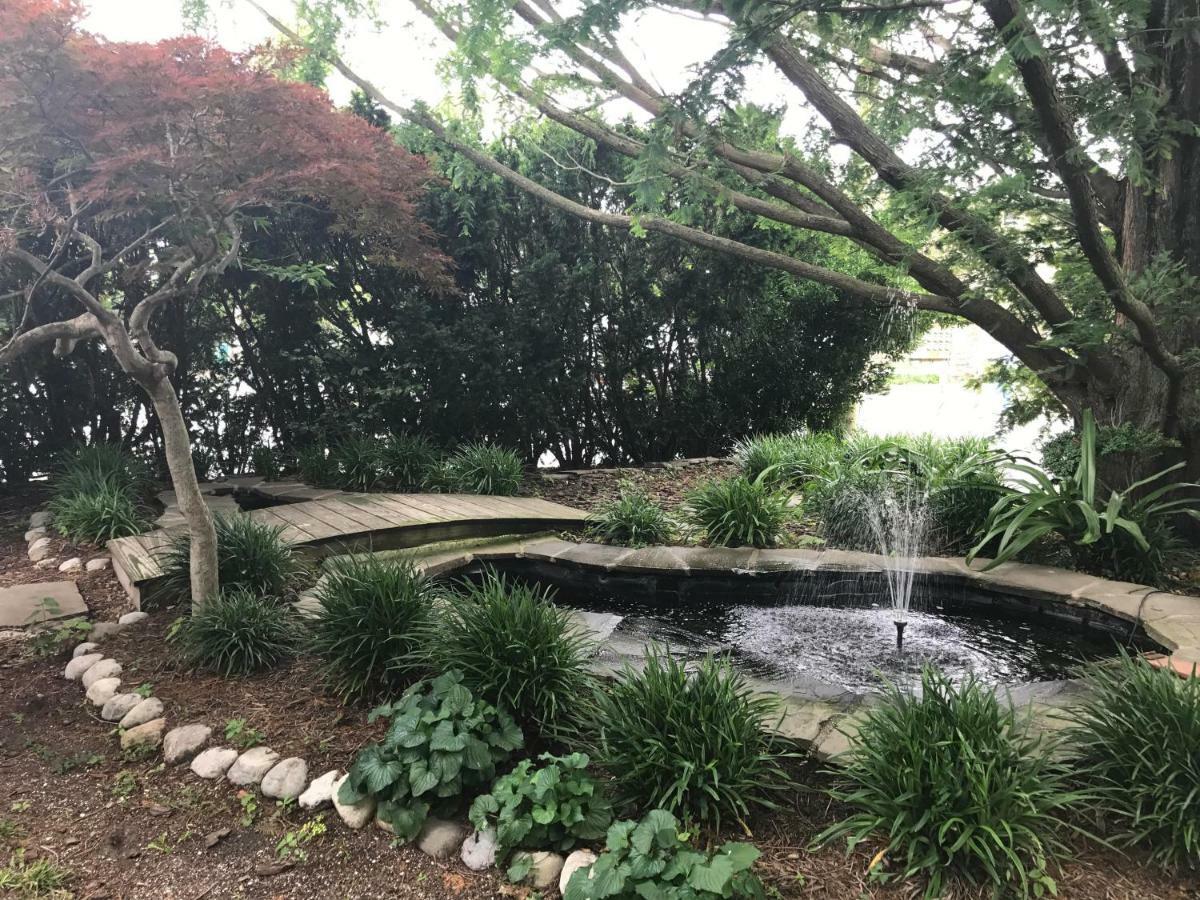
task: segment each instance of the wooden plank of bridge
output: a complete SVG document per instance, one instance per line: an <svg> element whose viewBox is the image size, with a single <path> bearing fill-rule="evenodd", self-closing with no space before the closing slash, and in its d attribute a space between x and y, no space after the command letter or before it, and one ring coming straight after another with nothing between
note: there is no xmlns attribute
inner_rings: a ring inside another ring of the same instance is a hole
<svg viewBox="0 0 1200 900"><path fill-rule="evenodd" d="M443 538L429 536L429 529L441 526L470 528L476 522L482 534L494 533L498 523L512 523L528 530L543 522L559 525L583 524L587 516L578 510L536 498L445 494L368 494L335 492L330 496L258 509L245 513L256 521L282 528L281 539L296 545L328 544L344 537L350 543L414 529L418 540ZM185 531L180 525L142 535L117 539L108 545L126 588L136 597L137 586L162 575L158 557L175 536Z"/></svg>

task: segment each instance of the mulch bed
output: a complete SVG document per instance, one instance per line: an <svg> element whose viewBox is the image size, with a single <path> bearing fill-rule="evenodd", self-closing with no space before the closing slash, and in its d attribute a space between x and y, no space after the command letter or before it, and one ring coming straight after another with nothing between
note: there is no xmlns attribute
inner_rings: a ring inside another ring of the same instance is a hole
<svg viewBox="0 0 1200 900"><path fill-rule="evenodd" d="M0 866L15 847L24 848L27 861L47 857L71 872L70 893L78 898L180 898L271 898L392 897L442 900L521 896L525 892L502 884L497 873L473 874L456 860L438 864L411 847L393 847L389 836L373 828L351 833L330 809L323 813L329 831L307 846L308 859L280 868L274 850L280 838L313 816L263 800L253 822L246 824L236 791L226 783L199 780L184 766L165 768L159 760L123 759L111 724L101 722L76 685L60 677L66 657L33 658L22 643L0 645L0 825L11 823L17 833L0 839ZM160 610L142 625L105 641L104 649L124 665L123 681L131 689L146 683L167 705L170 726L201 720L219 733L230 719L242 719L281 754L305 757L311 777L348 764L356 749L379 734L365 724L365 707L347 707L323 691L314 662L305 658L258 677L228 680L185 671L175 663L164 636L180 610ZM779 812L750 823L763 857L757 869L782 898L906 898L920 896L922 885L867 886L866 873L875 846L848 855L836 846L813 852L810 841L839 814L820 789L828 781L819 771L803 766L796 774L810 789L796 792ZM1131 857L1086 847L1078 858L1057 875L1061 897L1091 900L1179 899L1200 897L1195 880L1169 877ZM21 534L38 494L0 498L0 583L63 577L34 568L25 556ZM97 621L111 619L129 607L111 571L80 577L80 588ZM590 476L572 482L538 483L548 498L587 507L617 490L619 478ZM678 472L647 472L638 478L670 504L687 492ZM725 464L685 470L688 483L711 476ZM954 898L983 898L988 893L959 887Z"/></svg>

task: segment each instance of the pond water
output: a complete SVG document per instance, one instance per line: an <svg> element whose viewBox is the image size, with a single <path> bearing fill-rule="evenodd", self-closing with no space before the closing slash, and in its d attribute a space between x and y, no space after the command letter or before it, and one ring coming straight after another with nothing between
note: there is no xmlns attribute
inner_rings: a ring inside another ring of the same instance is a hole
<svg viewBox="0 0 1200 900"><path fill-rule="evenodd" d="M1069 623L970 607L955 597L921 597L908 614L902 653L896 650L896 633L891 606L864 596L847 603L847 597L791 596L771 602L733 600L727 595L670 599L558 591L557 602L587 612L610 614L616 625L608 639L614 661L618 655L637 655L644 644L656 641L687 657L713 651L728 653L737 667L762 679L820 693L866 693L879 690L888 681L905 685L918 681L922 665L934 664L957 682L971 674L988 684L1007 684L1053 681L1072 677L1079 663L1113 656L1129 635L1092 630Z"/></svg>

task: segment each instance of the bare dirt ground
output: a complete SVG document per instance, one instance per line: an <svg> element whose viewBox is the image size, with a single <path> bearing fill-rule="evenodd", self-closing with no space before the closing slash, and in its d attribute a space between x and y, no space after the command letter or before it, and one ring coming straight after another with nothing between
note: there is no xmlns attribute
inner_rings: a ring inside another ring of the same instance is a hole
<svg viewBox="0 0 1200 900"><path fill-rule="evenodd" d="M165 768L160 760L122 757L112 724L101 722L76 685L60 678L68 649L53 657L35 657L24 642L0 643L0 868L19 850L27 863L45 858L68 873L61 897L196 900L208 898L431 898L439 900L524 896L493 873L472 873L459 862L435 863L412 847L393 847L391 837L373 828L351 833L330 809L321 814L328 830L306 846L307 859L281 860L275 851L280 839L316 816L257 797L250 811L229 784L201 781L184 766ZM361 708L344 706L322 691L312 660L303 659L261 676L230 681L180 669L164 637L178 611L162 610L141 626L105 641L104 649L122 662L127 687L144 685L167 704L170 726L201 720L219 732L234 718L282 754L304 756L311 776L348 764L356 748L376 737ZM757 867L776 897L831 899L920 897L922 885L867 886L866 872L877 847L866 847L848 856L838 847L810 850L811 839L838 816L821 789L829 782L821 773L802 767L796 775L808 787L791 795L784 809L751 823L755 841L765 854ZM1087 848L1058 875L1061 896L1075 900L1200 899L1200 887L1194 879L1164 875L1133 857ZM35 569L25 557L22 534L37 493L0 497L0 584L62 576ZM111 572L81 577L79 586L96 620L111 620L128 607ZM591 483L575 487L576 504L611 488ZM954 891L955 898L981 898L987 894L964 887ZM667 492L652 472L646 480Z"/></svg>

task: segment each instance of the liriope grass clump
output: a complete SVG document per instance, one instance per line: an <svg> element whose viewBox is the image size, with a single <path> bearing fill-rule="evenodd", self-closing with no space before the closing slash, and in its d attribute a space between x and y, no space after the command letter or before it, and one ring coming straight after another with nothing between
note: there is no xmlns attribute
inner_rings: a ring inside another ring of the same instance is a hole
<svg viewBox="0 0 1200 900"><path fill-rule="evenodd" d="M295 612L290 605L243 588L233 588L203 602L188 618L182 620L170 639L176 644L185 663L227 677L242 676L272 668L295 654L302 644L303 634Z"/></svg>
<svg viewBox="0 0 1200 900"><path fill-rule="evenodd" d="M765 471L752 480L742 475L706 483L690 493L684 509L689 522L711 545L769 547L778 542L791 513L788 505L790 494L773 488L768 479L769 472Z"/></svg>
<svg viewBox="0 0 1200 900"><path fill-rule="evenodd" d="M1050 868L1055 857L1067 852L1062 840L1073 811L1088 798L1072 787L1053 743L1028 731L1010 703L973 678L958 686L933 669L922 672L920 693L889 687L881 704L871 708L853 736L849 752L840 757L833 797L851 809L851 814L819 835L819 842L846 839L851 849L863 842L879 843L879 851L869 874L877 881L925 877L927 898L939 897L954 878L985 885L1001 896L1041 896L1056 891Z"/></svg>
<svg viewBox="0 0 1200 900"><path fill-rule="evenodd" d="M664 509L643 489L629 482L621 484L618 497L602 504L588 518L588 536L605 543L633 547L640 547L667 543L673 534L674 524Z"/></svg>
<svg viewBox="0 0 1200 900"><path fill-rule="evenodd" d="M381 443L371 436L347 437L333 449L331 456L336 469L336 484L345 491L368 492L380 487L384 479Z"/></svg>
<svg viewBox="0 0 1200 900"><path fill-rule="evenodd" d="M479 442L462 445L446 460L444 471L432 473L432 481L436 483L447 482L450 490L485 495L511 496L518 493L524 473L524 467L519 454L508 448Z"/></svg>
<svg viewBox="0 0 1200 900"><path fill-rule="evenodd" d="M98 443L89 445L81 444L63 453L59 459L51 478L51 488L56 498L86 493L102 488L122 491L135 499L141 499L150 488L150 472L142 461L113 444Z"/></svg>
<svg viewBox="0 0 1200 900"><path fill-rule="evenodd" d="M427 438L422 435L401 433L390 436L379 448L379 459L384 483L392 490L407 492L421 490L437 467L441 458L437 447Z"/></svg>
<svg viewBox="0 0 1200 900"><path fill-rule="evenodd" d="M54 527L60 534L77 543L102 545L109 540L142 533L149 527L149 516L144 506L127 490L114 483L102 482L78 493L63 494L53 498L49 505Z"/></svg>
<svg viewBox="0 0 1200 900"><path fill-rule="evenodd" d="M412 656L420 646L422 629L427 628L436 597L434 585L408 561L384 559L370 554L332 560L316 591L321 608L309 624L312 634L311 650L323 660L322 672L331 689L345 701L400 691L407 685Z"/></svg>
<svg viewBox="0 0 1200 900"><path fill-rule="evenodd" d="M1089 788L1099 798L1095 806L1102 813L1112 841L1122 846L1141 846L1157 861L1167 867L1200 868L1200 678L1181 678L1169 670L1157 668L1134 656L1123 654L1116 659L1090 665L1084 675L1089 690L1074 717L1075 725L1068 731L1068 746L1078 753L1076 764Z"/></svg>
<svg viewBox="0 0 1200 900"><path fill-rule="evenodd" d="M245 515L218 516L215 521L219 582L223 590L243 588L258 596L286 599L292 598L306 571L305 565L294 549L281 539L282 528L259 523ZM182 598L190 595L190 537L185 532L175 536L158 558L163 574L155 594L168 598Z"/></svg>
<svg viewBox="0 0 1200 900"><path fill-rule="evenodd" d="M755 693L725 659L708 656L692 671L686 662L657 647L649 647L642 671L627 668L613 685L599 695L593 712L594 758L612 777L618 801L643 813L659 807L683 819L718 826L724 822L743 822L755 809L774 808L779 797L793 785L784 765L788 751L770 729L780 716L777 701Z"/></svg>
<svg viewBox="0 0 1200 900"><path fill-rule="evenodd" d="M461 671L464 685L477 696L512 714L528 733L552 736L564 734L577 725L581 712L593 693L594 683L587 664L592 651L591 643L581 634L568 612L552 603L553 590L510 580L490 570L477 582L462 582L446 594L437 619L426 635L425 651L430 669L437 671Z"/></svg>

